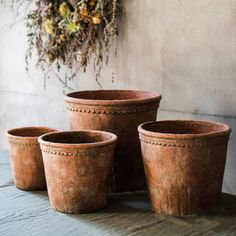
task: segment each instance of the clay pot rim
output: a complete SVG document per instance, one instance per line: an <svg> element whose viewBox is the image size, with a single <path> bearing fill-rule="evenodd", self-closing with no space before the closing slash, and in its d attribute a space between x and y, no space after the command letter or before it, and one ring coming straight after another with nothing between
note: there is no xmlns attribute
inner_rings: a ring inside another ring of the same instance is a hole
<svg viewBox="0 0 236 236"><path fill-rule="evenodd" d="M32 131L34 130L38 131L43 130L41 131L45 130L45 134L55 132L60 130L58 129L45 126L26 126L24 127L20 127L12 129L11 129L7 131L6 132L7 137L16 139L25 140L38 141L38 137L40 137L41 136L43 132L40 134L36 136L32 136L18 135L14 134L14 132L26 130L30 131L31 129ZM49 132L46 132L47 131Z"/></svg>
<svg viewBox="0 0 236 236"><path fill-rule="evenodd" d="M117 136L114 134L109 132L97 130L83 130L79 131L63 131L53 132L42 135L39 137L38 138L38 142L42 145L50 147L67 149L76 148L88 148L105 146L107 145L116 143L117 139ZM72 134L75 133L93 133L102 134L110 136L110 139L107 140L90 143L62 143L57 142L47 141L44 140L45 137L50 136L54 134Z"/></svg>
<svg viewBox="0 0 236 236"><path fill-rule="evenodd" d="M162 97L159 93L146 91L136 90L122 90L116 89L118 90L86 90L75 92L69 93L63 96L65 101L70 103L90 105L98 106L101 105L109 106L114 105L121 105L144 104L157 101L160 101ZM73 97L73 95L78 94L93 93L97 93L95 92L100 93L129 93L133 93L133 94L137 93L142 94L147 96L140 96L140 98L116 99L112 100L113 99L102 100L104 99L99 99L79 98Z"/></svg>
<svg viewBox="0 0 236 236"><path fill-rule="evenodd" d="M173 139L186 139L205 138L212 138L220 136L222 136L230 134L231 130L230 126L226 124L212 121L194 120L164 120L160 121L156 121L146 122L138 126L138 130L139 134L149 137L154 138ZM159 132L149 131L145 129L145 126L149 124L160 124L162 123L174 123L203 124L201 125L206 124L214 126L221 126L222 130L210 132L201 133L193 134L179 134L167 133Z"/></svg>

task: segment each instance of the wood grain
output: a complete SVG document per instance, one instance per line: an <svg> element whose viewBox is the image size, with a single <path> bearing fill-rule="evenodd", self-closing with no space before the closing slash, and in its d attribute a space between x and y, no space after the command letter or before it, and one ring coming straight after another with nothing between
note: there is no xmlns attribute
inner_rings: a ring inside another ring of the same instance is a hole
<svg viewBox="0 0 236 236"><path fill-rule="evenodd" d="M154 214L150 209L149 201L146 192L142 192L119 194L112 194L109 206L103 210L97 213L77 215L59 213L51 209L46 191L32 192L26 192L16 189L13 184L11 177L10 165L8 161L8 156L7 152L0 151L0 235L4 236L25 235L60 235L93 235L97 236L120 235L131 236L135 235L156 236L170 236L174 235L187 236L200 236L227 235L232 236L236 235L236 196L226 194L222 194L222 200L220 206L199 216L177 217Z"/></svg>

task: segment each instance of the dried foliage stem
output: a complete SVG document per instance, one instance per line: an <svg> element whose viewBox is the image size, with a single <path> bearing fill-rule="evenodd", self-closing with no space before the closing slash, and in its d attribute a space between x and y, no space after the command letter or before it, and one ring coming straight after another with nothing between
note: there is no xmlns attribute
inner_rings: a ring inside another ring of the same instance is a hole
<svg viewBox="0 0 236 236"><path fill-rule="evenodd" d="M77 66L85 72L93 57L94 61L95 79L101 87L99 80L103 64L108 64L109 56L109 50L113 40L118 34L118 20L121 14L120 0L35 0L35 9L29 12L27 16L28 41L29 45L26 55L27 70L29 66L29 60L32 56L35 48L38 56L37 64L44 72L44 78L47 78L50 71L47 68L49 64L51 68L56 68L59 72L62 67L72 70ZM17 11L25 0L12 0L12 5L18 3ZM68 78L65 78L64 84L67 85ZM33 1L27 0L30 4ZM69 78L75 77L73 72L73 76Z"/></svg>

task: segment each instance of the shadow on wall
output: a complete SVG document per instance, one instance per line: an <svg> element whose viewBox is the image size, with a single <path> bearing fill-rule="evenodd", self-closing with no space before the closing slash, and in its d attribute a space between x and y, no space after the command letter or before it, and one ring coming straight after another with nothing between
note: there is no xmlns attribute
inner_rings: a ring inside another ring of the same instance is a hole
<svg viewBox="0 0 236 236"><path fill-rule="evenodd" d="M200 114L195 114L179 112L169 111L161 109L159 109L158 118L158 120L173 119L193 119L206 120L224 123L228 124L232 129L228 146L228 150L226 164L224 177L223 184L223 191L228 193L235 194L236 194L236 180L235 182L236 176L236 131L235 133L236 127L236 119L234 118L228 118L221 116L212 116Z"/></svg>

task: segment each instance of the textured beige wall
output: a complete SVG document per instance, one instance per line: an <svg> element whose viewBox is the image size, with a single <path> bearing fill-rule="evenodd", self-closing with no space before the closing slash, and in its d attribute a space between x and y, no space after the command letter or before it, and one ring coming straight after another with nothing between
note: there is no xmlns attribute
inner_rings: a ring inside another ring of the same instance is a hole
<svg viewBox="0 0 236 236"><path fill-rule="evenodd" d="M226 122L236 129L236 108L235 104L236 84L236 0L123 0L126 11L122 25L120 37L118 41L118 56L112 59L108 68L104 68L101 81L103 88L119 88L148 90L160 92L163 96L159 119L192 118L208 119ZM68 120L65 107L62 98L63 90L67 91L53 73L47 83L47 90L43 88L42 74L33 68L27 76L25 71L24 56L27 44L26 43L23 12L17 17L11 12L9 4L0 4L0 53L0 147L6 147L5 131L10 128L25 125L48 125L61 128L68 128ZM233 132L230 144L230 149L225 178L225 190L236 193L236 170L236 144L236 138ZM99 89L92 73L83 74L79 72L78 78L69 84L74 90L83 89ZM115 72L115 83L112 83L111 73Z"/></svg>

